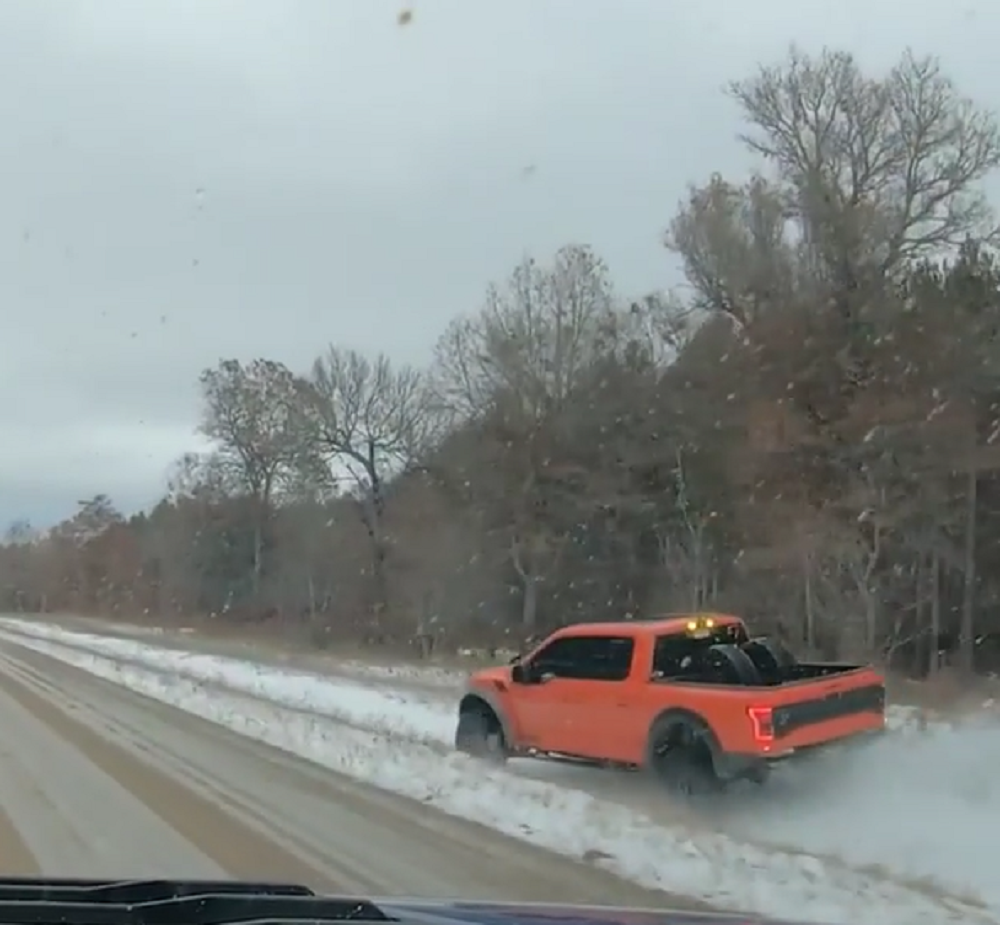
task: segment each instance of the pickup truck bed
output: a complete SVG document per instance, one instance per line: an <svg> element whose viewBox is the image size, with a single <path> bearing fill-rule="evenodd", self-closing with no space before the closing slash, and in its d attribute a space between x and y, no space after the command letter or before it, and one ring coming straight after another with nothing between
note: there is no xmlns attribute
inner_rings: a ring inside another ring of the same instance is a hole
<svg viewBox="0 0 1000 925"><path fill-rule="evenodd" d="M777 686L829 678L865 669L863 665L834 663L814 663L798 662L784 646L766 638L750 639L738 628L731 625L717 628L713 632L685 640L669 636L659 637L654 646L651 679L656 682L725 684L746 687Z"/></svg>

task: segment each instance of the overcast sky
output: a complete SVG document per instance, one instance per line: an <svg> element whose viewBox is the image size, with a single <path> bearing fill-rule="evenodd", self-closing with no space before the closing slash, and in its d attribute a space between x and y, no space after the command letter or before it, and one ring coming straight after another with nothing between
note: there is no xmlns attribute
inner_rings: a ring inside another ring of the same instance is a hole
<svg viewBox="0 0 1000 925"><path fill-rule="evenodd" d="M415 0L411 25L396 26L400 3L379 0L4 0L0 5L0 298L0 525L20 515L46 526L71 512L77 500L105 491L126 511L156 501L170 460L197 444L197 373L220 358L265 355L302 369L331 342L421 363L451 316L476 309L487 281L503 278L525 251L543 257L565 242L590 242L609 262L620 290L637 293L677 282L659 238L688 182L748 168L734 142L738 119L719 88L763 60L778 59L792 40L813 51L825 43L854 50L872 68L889 64L906 45L939 55L964 90L986 105L1000 106L1000 6L893 0L701 0L693 4L660 0Z"/></svg>

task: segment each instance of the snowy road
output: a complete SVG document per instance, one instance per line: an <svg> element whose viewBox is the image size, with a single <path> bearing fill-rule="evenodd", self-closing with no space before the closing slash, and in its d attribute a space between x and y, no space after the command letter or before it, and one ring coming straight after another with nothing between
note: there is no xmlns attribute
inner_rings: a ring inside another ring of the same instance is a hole
<svg viewBox="0 0 1000 925"><path fill-rule="evenodd" d="M359 894L520 898L662 903L666 897L410 801L361 784L165 704L153 701L40 653L3 642L0 649L0 866L7 873L113 877L234 877L305 882L314 888Z"/></svg>

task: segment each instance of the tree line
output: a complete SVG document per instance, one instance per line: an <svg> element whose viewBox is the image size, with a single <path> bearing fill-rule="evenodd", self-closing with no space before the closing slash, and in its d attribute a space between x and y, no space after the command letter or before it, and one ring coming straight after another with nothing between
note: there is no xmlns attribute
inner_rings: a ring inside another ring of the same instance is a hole
<svg viewBox="0 0 1000 925"><path fill-rule="evenodd" d="M728 87L745 123L739 141L758 169L739 181L715 175L688 190L663 236L683 270L685 286L649 294L621 293L602 258L586 245L570 244L546 259L526 259L486 292L479 310L454 320L438 339L432 364L420 370L333 344L304 372L272 359L225 359L201 374L202 430L215 449L179 459L160 504L127 518L100 494L43 537L12 524L0 553L0 592L5 610L148 614L161 621L201 613L232 621L276 620L320 643L344 635L377 643L497 641L568 622L707 608L741 613L798 648L827 657L879 657L916 672L936 671L946 650L965 668L985 667L1000 624L1000 270L993 247L996 229L982 183L1000 162L1000 131L994 116L962 95L933 59L906 53L885 74L865 74L849 53L830 50L811 56L795 50Z"/></svg>

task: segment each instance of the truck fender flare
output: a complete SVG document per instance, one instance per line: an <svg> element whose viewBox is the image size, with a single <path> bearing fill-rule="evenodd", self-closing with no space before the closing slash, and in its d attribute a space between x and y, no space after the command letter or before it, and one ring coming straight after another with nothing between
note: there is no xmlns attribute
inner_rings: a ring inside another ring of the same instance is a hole
<svg viewBox="0 0 1000 925"><path fill-rule="evenodd" d="M499 720L505 741L509 747L513 747L512 728L508 714L497 695L490 691L473 685L467 685L463 690L459 705L459 715L472 700L480 700L489 707Z"/></svg>
<svg viewBox="0 0 1000 925"><path fill-rule="evenodd" d="M663 710L655 717L650 725L647 744L647 762L649 762L654 744L654 734L658 728L666 726L683 725L692 730L708 746L714 764L722 757L723 752L718 739L710 724L704 717L692 710L676 707Z"/></svg>

